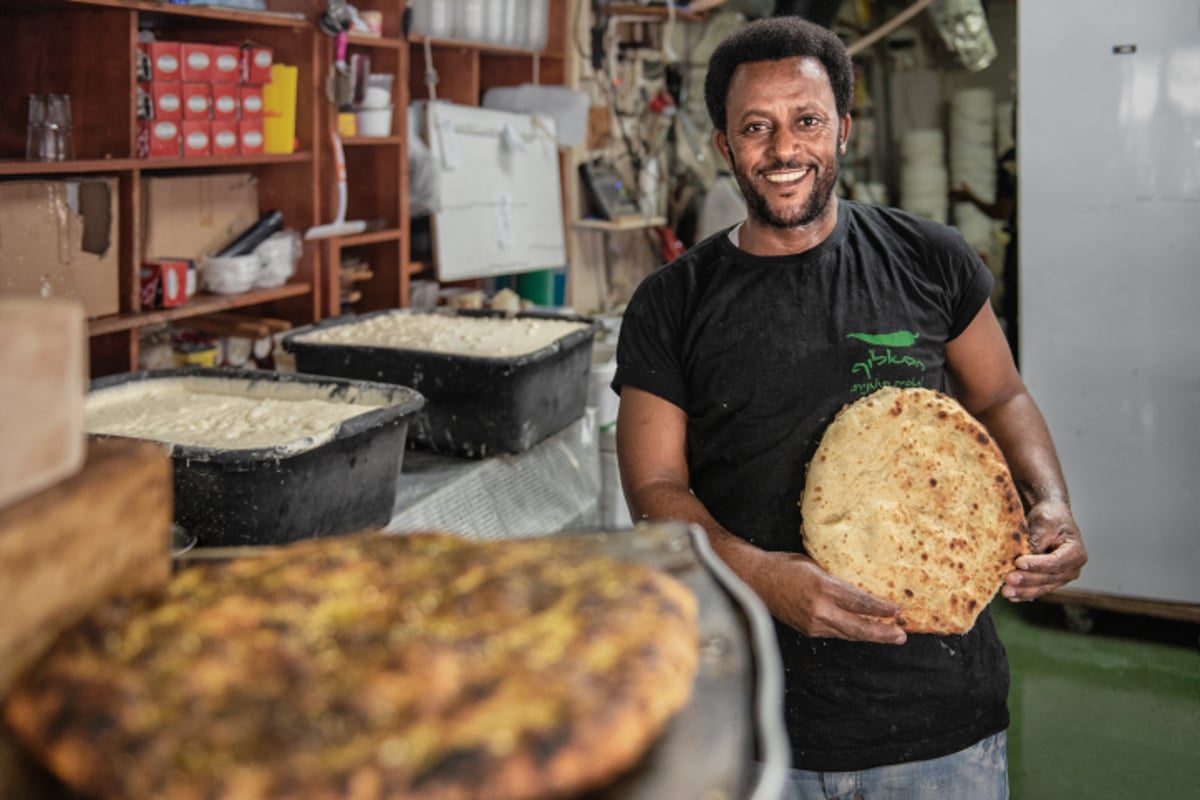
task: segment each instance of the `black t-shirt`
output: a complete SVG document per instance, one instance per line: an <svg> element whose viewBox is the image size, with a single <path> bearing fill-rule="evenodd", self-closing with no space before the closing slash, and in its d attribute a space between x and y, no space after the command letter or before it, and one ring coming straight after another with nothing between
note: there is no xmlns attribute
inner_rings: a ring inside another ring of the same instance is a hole
<svg viewBox="0 0 1200 800"><path fill-rule="evenodd" d="M802 552L799 502L807 464L839 408L885 385L916 386L945 390L944 344L961 333L987 302L993 276L953 229L891 209L840 200L837 227L821 245L796 256L756 257L734 247L726 231L710 237L647 278L634 293L622 321L614 388L631 385L668 400L687 412L687 455L692 491L723 527L763 549ZM780 623L776 626L786 675L786 714L796 768L845 771L942 756L969 746L1007 726L1008 664L987 611L965 636L911 635L902 647L806 637Z"/></svg>

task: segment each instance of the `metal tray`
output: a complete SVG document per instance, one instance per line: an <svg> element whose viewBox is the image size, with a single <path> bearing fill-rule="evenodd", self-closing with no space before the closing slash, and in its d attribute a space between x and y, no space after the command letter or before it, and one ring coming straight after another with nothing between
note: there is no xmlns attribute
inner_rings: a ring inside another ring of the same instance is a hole
<svg viewBox="0 0 1200 800"><path fill-rule="evenodd" d="M592 542L598 551L617 558L642 562L672 575L694 591L699 601L700 665L690 702L671 722L661 737L635 768L604 789L589 793L578 800L663 800L667 798L724 798L728 800L778 800L790 760L782 715L783 686L781 665L770 616L761 602L713 553L701 528L675 523L642 525L629 532L568 534ZM28 800L74 800L74 796L16 750L0 725L0 798L19 797ZM262 552L261 548L196 548L179 557L180 562Z"/></svg>

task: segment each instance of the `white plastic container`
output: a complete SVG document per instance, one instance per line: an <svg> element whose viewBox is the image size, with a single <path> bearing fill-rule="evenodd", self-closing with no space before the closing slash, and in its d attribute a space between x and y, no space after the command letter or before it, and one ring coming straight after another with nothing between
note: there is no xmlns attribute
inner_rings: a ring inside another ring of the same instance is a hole
<svg viewBox="0 0 1200 800"><path fill-rule="evenodd" d="M454 37L461 40L476 42L485 42L487 29L486 0L457 0L454 16Z"/></svg>
<svg viewBox="0 0 1200 800"><path fill-rule="evenodd" d="M392 121L394 106L389 106L382 108L361 108L356 111L357 132L360 137L386 137L392 135Z"/></svg>
<svg viewBox="0 0 1200 800"><path fill-rule="evenodd" d="M536 51L540 51L546 48L548 32L548 9L547 0L520 0L526 7L517 11L518 24L524 24L524 30L521 43L517 45Z"/></svg>

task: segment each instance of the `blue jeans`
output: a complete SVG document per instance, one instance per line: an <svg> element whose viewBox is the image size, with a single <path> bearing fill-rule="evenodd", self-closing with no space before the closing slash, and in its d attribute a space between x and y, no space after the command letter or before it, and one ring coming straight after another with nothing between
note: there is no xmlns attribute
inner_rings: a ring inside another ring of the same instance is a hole
<svg viewBox="0 0 1200 800"><path fill-rule="evenodd" d="M789 769L782 800L1005 800L1009 797L1005 733L1003 731L966 749L940 758L885 766L856 772L821 772Z"/></svg>

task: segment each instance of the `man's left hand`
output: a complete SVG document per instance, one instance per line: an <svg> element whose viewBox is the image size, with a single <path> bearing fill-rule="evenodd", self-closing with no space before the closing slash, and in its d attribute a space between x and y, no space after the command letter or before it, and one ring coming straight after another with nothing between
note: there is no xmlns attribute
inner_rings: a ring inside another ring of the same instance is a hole
<svg viewBox="0 0 1200 800"><path fill-rule="evenodd" d="M1078 526L1067 503L1060 500L1045 500L1034 505L1027 516L1030 532L1031 554L1019 557L1015 562L1017 569L1007 575L1001 592L1003 596L1015 602L1030 601L1061 587L1079 577L1088 557Z"/></svg>

